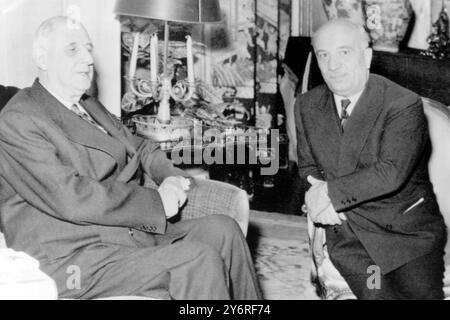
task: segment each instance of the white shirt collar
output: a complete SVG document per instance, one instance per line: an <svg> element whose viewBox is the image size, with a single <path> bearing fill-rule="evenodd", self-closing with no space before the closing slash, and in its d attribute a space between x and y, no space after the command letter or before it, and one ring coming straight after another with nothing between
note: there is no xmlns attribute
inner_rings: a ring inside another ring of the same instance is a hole
<svg viewBox="0 0 450 320"><path fill-rule="evenodd" d="M364 90L364 89L359 92L351 96L347 97L343 97L333 93L334 98L337 110L339 116L341 116L342 110L341 101L345 99L346 99L350 100L350 104L347 108L347 112L350 116L352 112L362 94Z"/></svg>
<svg viewBox="0 0 450 320"><path fill-rule="evenodd" d="M76 104L80 110L90 116L89 114L83 106L78 102L76 103L74 103L68 102L61 98L56 94L53 92L43 84L40 82L41 85L53 96L63 105L70 111L73 112L72 107L74 104ZM99 124L97 124L97 127L106 134L108 134L108 132Z"/></svg>

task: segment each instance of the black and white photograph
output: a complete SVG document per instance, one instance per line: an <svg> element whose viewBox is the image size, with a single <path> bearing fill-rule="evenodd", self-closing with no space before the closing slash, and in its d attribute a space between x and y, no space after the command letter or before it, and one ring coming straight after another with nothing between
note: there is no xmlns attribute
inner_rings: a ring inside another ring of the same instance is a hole
<svg viewBox="0 0 450 320"><path fill-rule="evenodd" d="M450 300L450 99L450 0L0 0L0 300L117 300L158 302L178 301L166 316L170 318L278 318L277 301L364 300Z"/></svg>

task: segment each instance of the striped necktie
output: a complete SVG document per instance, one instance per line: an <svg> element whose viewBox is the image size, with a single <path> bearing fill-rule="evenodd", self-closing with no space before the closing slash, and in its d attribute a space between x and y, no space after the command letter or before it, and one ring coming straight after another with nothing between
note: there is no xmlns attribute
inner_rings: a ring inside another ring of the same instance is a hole
<svg viewBox="0 0 450 320"><path fill-rule="evenodd" d="M349 116L348 112L347 111L348 106L352 103L351 102L349 99L344 99L342 100L341 101L342 112L341 115L341 126L342 130L344 130L345 124Z"/></svg>
<svg viewBox="0 0 450 320"><path fill-rule="evenodd" d="M76 114L81 118L97 128L103 132L107 134L107 131L101 126L85 111L81 109L78 105L79 104L73 104L70 109L72 111Z"/></svg>

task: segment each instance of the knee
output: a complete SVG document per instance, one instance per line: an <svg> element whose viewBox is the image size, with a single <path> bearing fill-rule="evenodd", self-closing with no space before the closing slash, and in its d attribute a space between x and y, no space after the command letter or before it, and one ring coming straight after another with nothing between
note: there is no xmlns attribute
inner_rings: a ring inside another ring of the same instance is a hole
<svg viewBox="0 0 450 320"><path fill-rule="evenodd" d="M206 224L203 229L204 230L203 234L208 240L210 245L217 247L217 246L221 247L226 243L235 242L236 239L246 239L243 235L240 227L236 221L232 218L225 215L218 214L206 217Z"/></svg>
<svg viewBox="0 0 450 320"><path fill-rule="evenodd" d="M223 234L234 234L234 233L239 231L240 233L240 228L236 220L233 218L229 216L221 214L215 214L217 215L212 215L208 217L210 221L209 225L211 231L218 235Z"/></svg>
<svg viewBox="0 0 450 320"><path fill-rule="evenodd" d="M205 265L211 266L218 270L223 267L223 260L221 256L219 251L217 251L214 247L204 243L198 242L194 242L196 243L191 243L191 251L195 257L205 263Z"/></svg>

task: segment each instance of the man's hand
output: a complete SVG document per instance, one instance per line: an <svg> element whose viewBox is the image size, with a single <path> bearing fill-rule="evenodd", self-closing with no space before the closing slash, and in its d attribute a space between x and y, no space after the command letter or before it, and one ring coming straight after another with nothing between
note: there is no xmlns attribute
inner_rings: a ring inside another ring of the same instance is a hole
<svg viewBox="0 0 450 320"><path fill-rule="evenodd" d="M307 179L310 184L311 184L311 188L306 192L305 197L305 203L308 209L308 213L313 220L331 204L331 200L328 196L327 183L324 181L318 180L311 176L308 176Z"/></svg>
<svg viewBox="0 0 450 320"><path fill-rule="evenodd" d="M346 216L342 213L337 213L334 209L331 203L330 203L328 207L314 218L312 216L311 218L314 223L318 223L324 225L341 225L342 221L346 221L347 220Z"/></svg>
<svg viewBox="0 0 450 320"><path fill-rule="evenodd" d="M163 205L167 219L171 218L176 215L181 207L183 206L187 199L186 191L188 191L190 187L190 180L180 176L175 177L169 177L165 179L159 187L157 191L159 192Z"/></svg>
<svg viewBox="0 0 450 320"><path fill-rule="evenodd" d="M312 185L305 195L305 203L307 210L307 212L311 219L315 223L319 223L325 225L340 225L342 222L347 220L345 214L341 213L337 213L334 208L328 195L327 182L319 180L311 176L308 176L308 182Z"/></svg>

